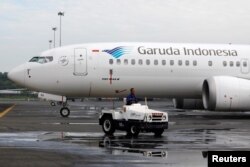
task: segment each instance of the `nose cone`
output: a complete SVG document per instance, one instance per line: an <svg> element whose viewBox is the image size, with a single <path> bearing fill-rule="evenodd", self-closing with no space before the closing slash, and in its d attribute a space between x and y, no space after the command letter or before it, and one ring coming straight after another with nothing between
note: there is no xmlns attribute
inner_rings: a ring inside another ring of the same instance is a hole
<svg viewBox="0 0 250 167"><path fill-rule="evenodd" d="M24 72L25 70L23 65L19 66L11 70L8 74L8 78L14 82L19 85L24 86L25 84Z"/></svg>

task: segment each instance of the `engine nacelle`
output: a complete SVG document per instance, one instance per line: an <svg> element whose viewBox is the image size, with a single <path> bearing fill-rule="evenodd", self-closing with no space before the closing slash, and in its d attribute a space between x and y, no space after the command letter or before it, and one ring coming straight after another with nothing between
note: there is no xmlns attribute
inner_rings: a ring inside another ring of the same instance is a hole
<svg viewBox="0 0 250 167"><path fill-rule="evenodd" d="M239 78L227 76L217 76L206 79L205 81L204 81L202 89L202 98L204 106L205 109L212 110L228 110L230 111L235 110L239 110L243 111L250 110L250 80Z"/></svg>
<svg viewBox="0 0 250 167"><path fill-rule="evenodd" d="M180 109L204 109L202 101L202 99L186 99L174 98L173 101L174 107Z"/></svg>

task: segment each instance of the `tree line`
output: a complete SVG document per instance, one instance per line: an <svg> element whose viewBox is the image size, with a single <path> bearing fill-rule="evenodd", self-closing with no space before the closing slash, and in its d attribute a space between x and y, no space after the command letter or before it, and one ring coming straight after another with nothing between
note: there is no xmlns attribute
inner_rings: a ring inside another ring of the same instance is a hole
<svg viewBox="0 0 250 167"><path fill-rule="evenodd" d="M15 83L8 79L7 74L9 73L5 72L0 72L0 90L9 89L17 89L21 88L21 87L15 84Z"/></svg>

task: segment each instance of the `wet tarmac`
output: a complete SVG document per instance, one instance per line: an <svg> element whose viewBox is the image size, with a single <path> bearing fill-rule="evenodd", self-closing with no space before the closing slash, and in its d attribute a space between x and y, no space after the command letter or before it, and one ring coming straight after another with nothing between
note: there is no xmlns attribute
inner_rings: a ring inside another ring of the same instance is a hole
<svg viewBox="0 0 250 167"><path fill-rule="evenodd" d="M216 112L189 110L177 110L173 109L170 101L161 101L156 101L148 102L150 108L161 110L169 113L169 129L164 132L162 137L155 137L150 133L141 133L138 138L133 138L127 137L125 132L118 131L112 136L105 136L98 124L98 116L102 109L106 109L113 108L113 103L109 101L89 101L70 103L72 112L69 118L62 118L59 114L59 107L50 107L47 102L24 102L20 101L8 102L1 102L0 106L0 114L15 103L17 105L0 119L0 162L1 166L42 166L77 166L147 166L172 166L176 167L187 166L203 166L207 166L206 152L220 150L250 150L250 112ZM122 102L115 102L115 107L121 106Z"/></svg>

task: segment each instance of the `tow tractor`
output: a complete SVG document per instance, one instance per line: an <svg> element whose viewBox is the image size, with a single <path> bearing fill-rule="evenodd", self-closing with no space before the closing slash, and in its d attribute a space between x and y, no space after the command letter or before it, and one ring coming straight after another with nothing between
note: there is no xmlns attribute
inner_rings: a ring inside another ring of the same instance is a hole
<svg viewBox="0 0 250 167"><path fill-rule="evenodd" d="M114 135L112 134L116 131L114 130L119 130L126 131L128 136L137 136L141 132L152 132L157 136L161 136L165 129L169 128L168 127L168 113L150 109L149 108L145 99L145 105L139 104L141 103L137 103L130 105L125 105L126 98L125 100L124 98L124 104L122 108L115 109L111 110L102 110L102 111L99 118L99 125L101 125L103 130L105 134L110 135Z"/></svg>

